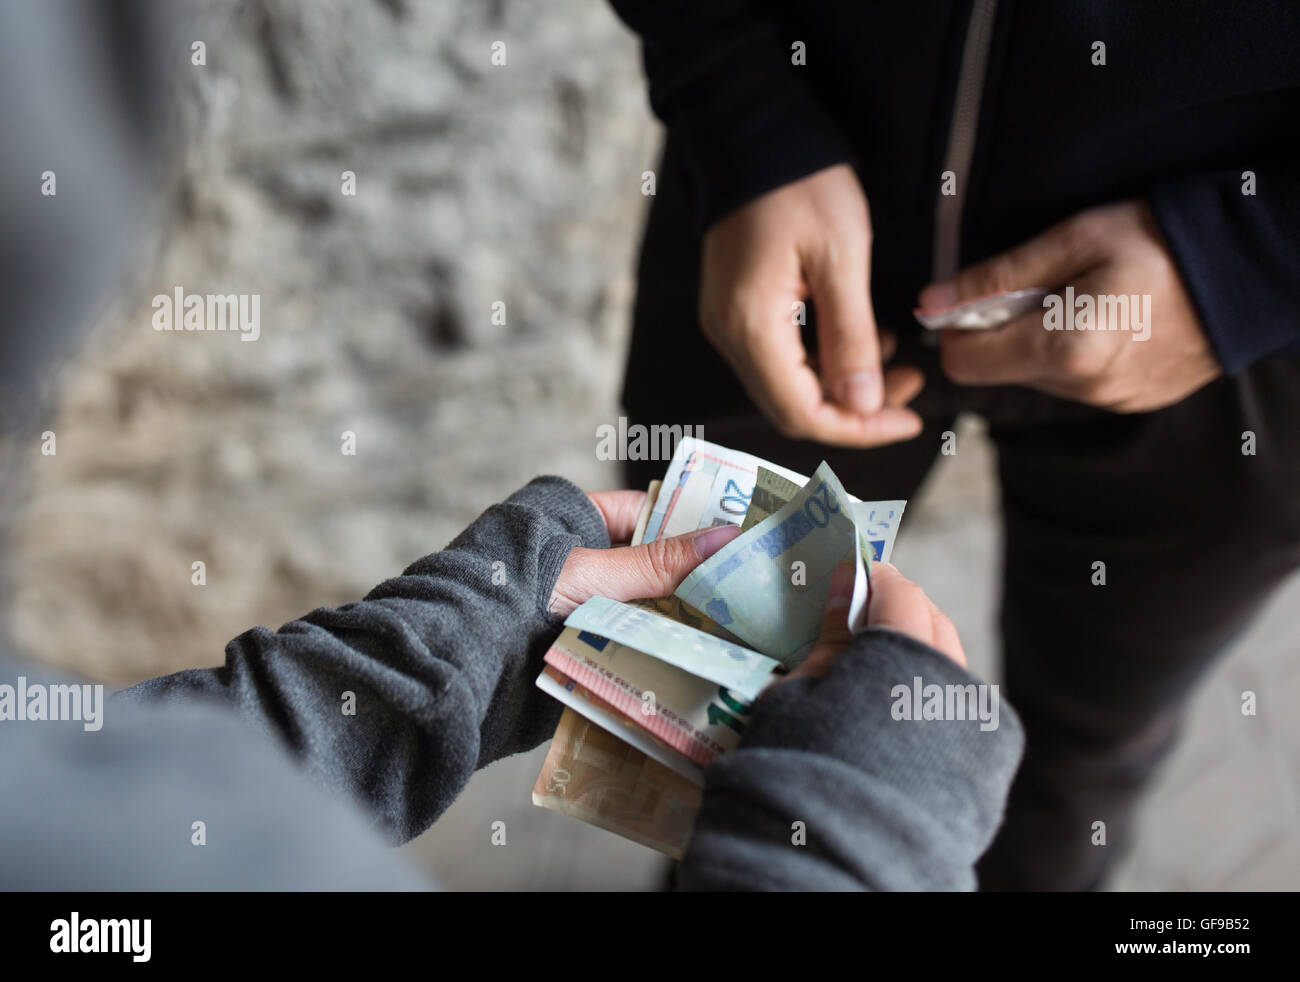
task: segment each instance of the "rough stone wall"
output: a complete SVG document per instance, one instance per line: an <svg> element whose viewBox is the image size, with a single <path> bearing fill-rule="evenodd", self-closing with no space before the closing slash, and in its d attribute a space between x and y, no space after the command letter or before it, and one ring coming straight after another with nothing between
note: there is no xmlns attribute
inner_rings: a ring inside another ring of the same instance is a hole
<svg viewBox="0 0 1300 982"><path fill-rule="evenodd" d="M446 541L486 506L540 472L560 472L588 486L615 486L618 477L595 459L595 426L614 419L637 235L645 206L640 174L654 165L659 133L647 111L636 42L600 1L256 0L237 4L204 2L175 55L187 64L177 95L185 136L174 183L160 188L162 221L139 280L64 374L57 414L58 454L34 464L31 495L18 515L12 624L19 645L37 657L119 683L221 659L224 643L253 624L276 625L316 606L344 603ZM154 332L150 298L179 286L188 293L261 294L261 337ZM207 65L190 67L189 34L207 44ZM206 586L191 584L191 563L206 563ZM356 172L356 196L341 194L344 170ZM346 430L356 433L356 456L340 452ZM505 302L506 324L491 322L495 301ZM496 41L505 43L506 65L490 61Z"/></svg>

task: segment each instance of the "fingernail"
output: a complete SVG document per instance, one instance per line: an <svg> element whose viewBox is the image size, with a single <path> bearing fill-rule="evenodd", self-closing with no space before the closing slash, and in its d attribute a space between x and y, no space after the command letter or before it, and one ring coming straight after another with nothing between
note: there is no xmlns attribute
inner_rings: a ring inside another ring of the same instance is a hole
<svg viewBox="0 0 1300 982"><path fill-rule="evenodd" d="M852 564L842 563L835 568L832 575L825 609L832 612L850 607L853 590L856 570Z"/></svg>
<svg viewBox="0 0 1300 982"><path fill-rule="evenodd" d="M692 542L701 560L707 559L740 534L739 526L723 525L700 530L692 534Z"/></svg>
<svg viewBox="0 0 1300 982"><path fill-rule="evenodd" d="M921 309L929 309L949 307L955 305L958 301L958 290L955 283L948 281L943 283L932 284L924 288L918 298Z"/></svg>
<svg viewBox="0 0 1300 982"><path fill-rule="evenodd" d="M854 373L843 378L839 385L839 401L844 407L861 414L873 413L881 408L883 397L881 376L879 372L867 370Z"/></svg>

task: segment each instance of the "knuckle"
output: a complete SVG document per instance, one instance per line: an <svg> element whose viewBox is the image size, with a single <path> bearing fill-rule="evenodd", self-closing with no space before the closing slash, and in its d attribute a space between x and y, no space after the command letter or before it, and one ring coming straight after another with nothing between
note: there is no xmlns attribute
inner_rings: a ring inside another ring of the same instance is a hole
<svg viewBox="0 0 1300 982"><path fill-rule="evenodd" d="M556 590L568 589L584 580L591 563L590 550L584 547L574 547L570 551L563 564L555 585Z"/></svg>
<svg viewBox="0 0 1300 982"><path fill-rule="evenodd" d="M1090 254L1097 244L1101 242L1105 234L1103 217L1088 213L1070 219L1061 226L1060 232L1063 249L1070 254Z"/></svg>
<svg viewBox="0 0 1300 982"><path fill-rule="evenodd" d="M972 284L971 295L978 296L1000 292L1011 289L1016 286L1018 263L1012 255L1001 255L990 260Z"/></svg>
<svg viewBox="0 0 1300 982"><path fill-rule="evenodd" d="M847 270L860 268L865 265L866 255L866 246L869 239L864 229L856 225L829 230L812 254L824 270L835 275L841 275Z"/></svg>
<svg viewBox="0 0 1300 982"><path fill-rule="evenodd" d="M734 288L722 295L702 296L699 303L698 315L702 330L708 340L719 348L727 347L738 337L743 336L750 321L754 319L750 312L753 306L748 292L740 288Z"/></svg>
<svg viewBox="0 0 1300 982"><path fill-rule="evenodd" d="M645 571L647 582L662 590L666 590L674 588L687 565L688 554L693 552L693 546L686 540L675 538L654 541L645 552Z"/></svg>
<svg viewBox="0 0 1300 982"><path fill-rule="evenodd" d="M1058 347L1056 353L1056 361L1059 369L1065 376L1073 378L1091 378L1099 373L1105 362L1105 351L1090 338L1077 336L1071 337L1067 336Z"/></svg>
<svg viewBox="0 0 1300 982"><path fill-rule="evenodd" d="M908 579L896 570L886 576L876 576L873 571L872 589L874 594L882 599L887 598L892 601L901 603L910 600L914 593L921 593L920 587L913 581Z"/></svg>

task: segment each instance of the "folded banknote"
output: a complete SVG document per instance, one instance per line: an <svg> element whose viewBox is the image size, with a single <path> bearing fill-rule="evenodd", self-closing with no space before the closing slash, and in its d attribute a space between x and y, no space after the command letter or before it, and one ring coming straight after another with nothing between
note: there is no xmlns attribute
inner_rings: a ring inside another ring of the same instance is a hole
<svg viewBox="0 0 1300 982"><path fill-rule="evenodd" d="M854 565L855 578L847 625L855 631L864 624L872 562L889 561L906 501L862 502L848 493L825 463L810 478L749 455L690 437L681 440L663 481L652 484L636 526L633 544L721 524L739 525L743 533L695 569L672 596L625 603L596 596L575 610L548 655L538 685L567 705L533 794L535 804L578 818L676 857L682 854L699 800L704 766L739 746L755 702L766 687L805 657L820 632L831 574L841 562Z"/></svg>

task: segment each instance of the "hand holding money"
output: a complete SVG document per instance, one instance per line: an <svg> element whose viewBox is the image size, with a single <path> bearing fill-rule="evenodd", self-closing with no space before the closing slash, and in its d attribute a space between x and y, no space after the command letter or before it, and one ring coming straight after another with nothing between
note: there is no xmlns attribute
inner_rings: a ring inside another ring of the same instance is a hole
<svg viewBox="0 0 1300 982"><path fill-rule="evenodd" d="M966 667L966 656L955 627L949 617L932 602L919 585L907 579L890 563L873 566L872 594L867 617L867 626L889 629L908 636L938 650L962 667ZM804 677L820 678L826 675L836 657L844 650L853 635L845 627L842 612L848 608L852 596L853 567L846 563L838 567L833 575L824 615L821 635L807 658L781 681Z"/></svg>
<svg viewBox="0 0 1300 982"><path fill-rule="evenodd" d="M729 526L699 530L675 537L637 545L617 545L630 541L645 495L641 491L592 492L589 496L604 516L613 549L573 548L553 589L548 610L558 616L567 616L588 599L598 595L620 600L669 595L690 571L734 538L739 531Z"/></svg>
<svg viewBox="0 0 1300 982"><path fill-rule="evenodd" d="M1154 214L1145 199L1093 208L1066 219L1029 241L962 271L953 280L928 286L919 297L921 308L942 308L988 294L1050 286L1054 292L1033 308L992 331L946 330L941 342L943 371L956 382L969 385L1024 384L1056 396L1122 412L1146 412L1176 403L1223 373Z"/></svg>
<svg viewBox="0 0 1300 982"><path fill-rule="evenodd" d="M537 684L568 706L533 792L535 803L588 821L676 856L684 848L691 824L680 812L697 807L682 788L702 785L702 768L738 746L757 697L830 638L841 646L865 622L872 563L888 562L906 502L862 502L848 494L825 463L810 479L746 454L687 437L679 446L662 484L646 497L635 522L624 497L620 520L606 519L612 534L629 527L650 541L606 552L657 560L661 569L603 579L589 573L601 557L580 555L553 600L557 610L574 605ZM654 600L628 604L633 584L641 584ZM676 806L668 812L657 811L670 783ZM615 755L608 750L611 735L624 745Z"/></svg>

